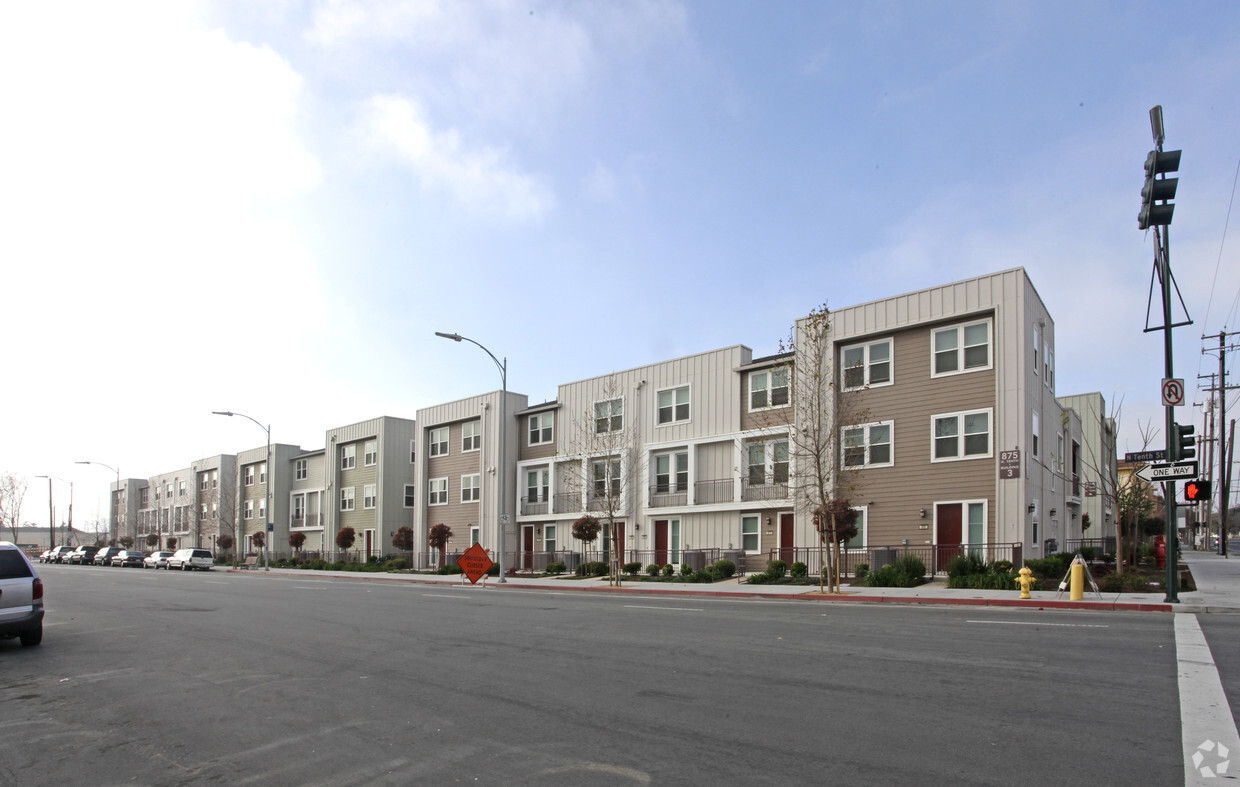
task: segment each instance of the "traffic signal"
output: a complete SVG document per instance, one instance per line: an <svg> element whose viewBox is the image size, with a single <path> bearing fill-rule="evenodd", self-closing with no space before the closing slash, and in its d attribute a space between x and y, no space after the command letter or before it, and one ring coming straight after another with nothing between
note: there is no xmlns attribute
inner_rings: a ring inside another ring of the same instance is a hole
<svg viewBox="0 0 1240 787"><path fill-rule="evenodd" d="M1144 230L1156 225L1167 225L1171 223L1175 205L1167 202L1175 197L1179 178L1167 178L1165 174L1178 172L1181 150L1160 152L1156 150L1150 152L1145 163L1145 181L1141 191L1142 203L1138 218L1139 229Z"/></svg>
<svg viewBox="0 0 1240 787"><path fill-rule="evenodd" d="M1168 446L1168 456L1171 461L1191 460L1195 458L1195 441L1193 436L1195 432L1195 426L1187 424L1182 425L1174 422L1171 425L1172 429Z"/></svg>
<svg viewBox="0 0 1240 787"><path fill-rule="evenodd" d="M1196 480L1187 482L1184 487L1184 497L1185 501L1193 503L1211 500L1211 483L1208 481L1199 481Z"/></svg>

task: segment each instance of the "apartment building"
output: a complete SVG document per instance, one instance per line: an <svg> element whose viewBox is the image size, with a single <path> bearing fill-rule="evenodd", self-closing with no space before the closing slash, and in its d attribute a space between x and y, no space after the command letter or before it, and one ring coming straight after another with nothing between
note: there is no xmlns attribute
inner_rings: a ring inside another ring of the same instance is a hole
<svg viewBox="0 0 1240 787"><path fill-rule="evenodd" d="M399 527L412 525L412 513L406 505L408 485L415 482L417 428L414 420L384 416L327 430L323 472L323 501L333 501L322 512L326 514L322 538L328 550L336 549L336 535L344 528L353 528L357 540L352 548L367 556L394 552L391 541ZM285 511L282 518L290 522Z"/></svg>
<svg viewBox="0 0 1240 787"><path fill-rule="evenodd" d="M1064 480L1072 485L1070 497L1082 501L1078 516L1072 520L1069 535L1069 543L1074 538L1111 540L1115 538L1116 520L1116 492L1119 487L1117 460L1117 425L1113 417L1108 414L1105 398L1098 392L1059 397L1060 404L1079 418L1081 442L1072 444L1069 473Z"/></svg>
<svg viewBox="0 0 1240 787"><path fill-rule="evenodd" d="M138 513L141 507L142 493L148 483L146 479L127 478L110 484L109 507L109 540L115 542L123 536L136 538L137 532Z"/></svg>
<svg viewBox="0 0 1240 787"><path fill-rule="evenodd" d="M306 537L301 549L308 551L318 552L335 548L325 537L326 513L331 503L327 496L326 481L326 453L324 449L302 453L293 458L292 480L288 490L289 520L288 524L290 535L300 532Z"/></svg>
<svg viewBox="0 0 1240 787"><path fill-rule="evenodd" d="M235 459L233 511L235 525L233 535L238 550L243 553L260 551L254 536L270 526L264 540L267 549L287 548L290 517L289 511L290 499L279 491L289 489L292 482L294 458L304 452L296 445L278 443L270 445L270 464L267 444L239 452Z"/></svg>
<svg viewBox="0 0 1240 787"><path fill-rule="evenodd" d="M505 497L510 501L515 498L512 470L519 452L515 413L527 407L527 396L518 393L495 391L422 409L416 412L417 435L409 447L411 458L417 455L416 480L411 478L412 487L405 490L405 501L412 504L410 512L415 534L415 554L429 556L428 534L431 527L442 523L453 531L445 553L458 553L474 543L482 543L497 559L499 555L501 513L508 516L504 530L505 556L514 553L516 533L512 526L512 505L501 507L499 476L506 471L508 483Z"/></svg>

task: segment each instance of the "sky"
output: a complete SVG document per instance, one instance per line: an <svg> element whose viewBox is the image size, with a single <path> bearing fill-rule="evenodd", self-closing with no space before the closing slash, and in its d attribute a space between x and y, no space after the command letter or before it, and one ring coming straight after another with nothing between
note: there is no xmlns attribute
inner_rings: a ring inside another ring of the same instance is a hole
<svg viewBox="0 0 1240 787"><path fill-rule="evenodd" d="M326 429L384 415L413 418L416 409L500 388L499 371L479 348L435 338L434 331L461 332L508 362L508 386L536 403L555 398L558 384L736 344L772 354L796 317L822 304L838 308L1023 265L1056 322L1057 394L1099 391L1120 410L1120 453L1142 449L1141 424L1162 428L1163 335L1146 331L1154 236L1136 228L1152 105L1164 107L1167 149L1183 149L1171 242L1171 266L1192 325L1175 329L1175 372L1199 404L1198 375L1218 370L1216 337L1240 323L1240 216L1231 218L1240 156L1240 4L1229 2L863 2L315 0L42 2L0 4L0 266L4 282L0 326L13 352L4 365L0 469L30 478L22 520L47 523L46 474L74 483L76 524L104 515L112 469L139 479L265 443L259 425L210 413L232 409L270 426L273 441L321 449ZM68 484L55 482L57 519L65 518ZM1180 411L1201 428L1200 408ZM1162 323L1156 299L1147 325Z"/></svg>

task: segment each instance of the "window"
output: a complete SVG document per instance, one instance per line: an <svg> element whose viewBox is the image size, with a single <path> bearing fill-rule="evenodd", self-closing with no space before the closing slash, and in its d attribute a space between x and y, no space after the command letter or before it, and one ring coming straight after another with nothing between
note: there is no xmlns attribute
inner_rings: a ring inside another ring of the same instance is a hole
<svg viewBox="0 0 1240 787"><path fill-rule="evenodd" d="M377 462L377 440L369 440L364 443L364 466L374 466Z"/></svg>
<svg viewBox="0 0 1240 787"><path fill-rule="evenodd" d="M686 491L688 487L688 452L683 452L655 455L655 489L656 493L681 492Z"/></svg>
<svg viewBox="0 0 1240 787"><path fill-rule="evenodd" d="M211 471L211 488L217 488L218 484L218 471Z"/></svg>
<svg viewBox="0 0 1240 787"><path fill-rule="evenodd" d="M292 499L292 513L291 517L293 522L293 526L303 526L305 517L305 494L295 494Z"/></svg>
<svg viewBox="0 0 1240 787"><path fill-rule="evenodd" d="M185 496L187 489L187 481L178 481L178 494L181 496Z"/></svg>
<svg viewBox="0 0 1240 787"><path fill-rule="evenodd" d="M215 518L217 516L218 508L218 503L211 503L210 512L212 518Z"/></svg>
<svg viewBox="0 0 1240 787"><path fill-rule="evenodd" d="M410 440L409 454L409 458L410 464L414 464L416 459L416 440Z"/></svg>
<svg viewBox="0 0 1240 787"><path fill-rule="evenodd" d="M255 479L255 467L252 465L247 465L244 470L244 477L243 484L246 486L253 486ZM158 499L158 487L156 490L156 499Z"/></svg>
<svg viewBox="0 0 1240 787"><path fill-rule="evenodd" d="M747 515L742 517L740 542L742 550L749 554L758 553L760 544L759 531L760 516L755 515Z"/></svg>
<svg viewBox="0 0 1240 787"><path fill-rule="evenodd" d="M355 468L356 464L356 444L350 444L341 447L341 459L340 470L347 470Z"/></svg>
<svg viewBox="0 0 1240 787"><path fill-rule="evenodd" d="M145 508L149 506L150 497L149 494L149 488L143 488L140 493L140 505Z"/></svg>
<svg viewBox="0 0 1240 787"><path fill-rule="evenodd" d="M470 539L469 544L472 546L480 542L480 526L470 526Z"/></svg>
<svg viewBox="0 0 1240 787"><path fill-rule="evenodd" d="M557 548L557 530L556 525L548 524L543 527L544 535L543 550L549 552L554 552Z"/></svg>
<svg viewBox="0 0 1240 787"><path fill-rule="evenodd" d="M751 444L748 449L748 483L751 485L760 485L765 483L766 473L765 444Z"/></svg>
<svg viewBox="0 0 1240 787"><path fill-rule="evenodd" d="M888 385L892 383L892 339L843 348L843 378L842 382L844 390L853 390L869 386Z"/></svg>
<svg viewBox="0 0 1240 787"><path fill-rule="evenodd" d="M1053 350L1047 345L1045 352L1045 370L1046 368L1045 380L1047 388L1054 390L1054 357Z"/></svg>
<svg viewBox="0 0 1240 787"><path fill-rule="evenodd" d="M529 446L551 443L553 439L553 415L548 412L529 416L528 424Z"/></svg>
<svg viewBox="0 0 1240 787"><path fill-rule="evenodd" d="M789 371L786 366L768 371L750 373L750 410L756 410L786 406L789 402L789 388L788 377Z"/></svg>
<svg viewBox="0 0 1240 787"><path fill-rule="evenodd" d="M857 534L846 542L843 546L847 549L864 549L866 546L866 529L868 508L864 507L860 507L852 509L858 514L854 524L857 530Z"/></svg>
<svg viewBox="0 0 1240 787"><path fill-rule="evenodd" d="M596 461L592 464L593 487L594 498L617 498L620 494L620 460L615 458Z"/></svg>
<svg viewBox="0 0 1240 787"><path fill-rule="evenodd" d="M480 474L461 475L461 502L476 502L480 500Z"/></svg>
<svg viewBox="0 0 1240 787"><path fill-rule="evenodd" d="M405 508L413 508L415 505L415 485L411 484L405 484L403 496Z"/></svg>
<svg viewBox="0 0 1240 787"><path fill-rule="evenodd" d="M933 350L934 354L932 376L950 375L989 368L991 367L989 347L990 335L990 322L985 320L937 330L933 332Z"/></svg>
<svg viewBox="0 0 1240 787"><path fill-rule="evenodd" d="M244 510L243 517L245 520L249 520L253 518L254 506L254 500L246 500L244 504Z"/></svg>
<svg viewBox="0 0 1240 787"><path fill-rule="evenodd" d="M1033 457L1038 457L1040 449L1040 413L1034 410L1031 414L1032 435L1031 452Z"/></svg>
<svg viewBox="0 0 1240 787"><path fill-rule="evenodd" d="M267 464L264 462L259 465L259 471L258 469L259 477L259 483L265 483L267 479Z"/></svg>
<svg viewBox="0 0 1240 787"><path fill-rule="evenodd" d="M972 502L967 504L967 510L968 544L973 545L982 545L986 543L985 522L986 506L985 502Z"/></svg>
<svg viewBox="0 0 1240 787"><path fill-rule="evenodd" d="M990 456L990 409L933 416L933 461L948 461Z"/></svg>
<svg viewBox="0 0 1240 787"><path fill-rule="evenodd" d="M1064 454L1065 444L1064 434L1060 431L1057 435L1057 454L1055 458L1055 463L1058 473L1063 474L1065 465L1065 458Z"/></svg>
<svg viewBox="0 0 1240 787"><path fill-rule="evenodd" d="M365 484L363 493L364 499L364 509L374 509L376 506L376 484Z"/></svg>
<svg viewBox="0 0 1240 787"><path fill-rule="evenodd" d="M257 509L257 518L265 521L266 519L267 501L265 497L258 500Z"/></svg>
<svg viewBox="0 0 1240 787"><path fill-rule="evenodd" d="M527 471L527 498L526 502L533 503L548 502L549 494L549 471L546 469Z"/></svg>
<svg viewBox="0 0 1240 787"><path fill-rule="evenodd" d="M207 491L209 484L209 476L205 473L201 475L200 482L200 491Z"/></svg>
<svg viewBox="0 0 1240 787"><path fill-rule="evenodd" d="M789 476L789 448L786 439L769 443L753 443L748 446L748 466L747 479L749 485L756 486L768 483L781 484L787 483Z"/></svg>
<svg viewBox="0 0 1240 787"><path fill-rule="evenodd" d="M446 505L448 501L448 478L428 479L428 505Z"/></svg>
<svg viewBox="0 0 1240 787"><path fill-rule="evenodd" d="M351 511L355 510L355 496L354 487L349 487L341 488L340 511Z"/></svg>
<svg viewBox="0 0 1240 787"><path fill-rule="evenodd" d="M295 460L295 480L305 480L308 476L308 460L304 459Z"/></svg>
<svg viewBox="0 0 1240 787"><path fill-rule="evenodd" d="M678 388L659 391L657 395L657 423L661 425L671 423L688 421L690 417L690 391L689 386L683 386Z"/></svg>
<svg viewBox="0 0 1240 787"><path fill-rule="evenodd" d="M1035 375L1039 375L1041 350L1040 337L1040 330L1039 326L1035 324L1032 331L1033 349L1033 371Z"/></svg>
<svg viewBox="0 0 1240 787"><path fill-rule="evenodd" d="M595 426L596 433L618 432L623 429L623 399L617 399L608 400L594 403Z"/></svg>
<svg viewBox="0 0 1240 787"><path fill-rule="evenodd" d="M479 420L462 423L462 451L466 452L479 450L481 443L481 425Z"/></svg>
<svg viewBox="0 0 1240 787"><path fill-rule="evenodd" d="M430 430L430 441L429 454L431 457L448 455L448 449L449 431L448 427L443 427Z"/></svg>
<svg viewBox="0 0 1240 787"><path fill-rule="evenodd" d="M843 462L845 467L856 468L889 466L893 465L892 437L894 421L889 421L843 428Z"/></svg>
<svg viewBox="0 0 1240 787"><path fill-rule="evenodd" d="M172 484L168 482L165 486L165 491L166 499L171 500L172 496Z"/></svg>

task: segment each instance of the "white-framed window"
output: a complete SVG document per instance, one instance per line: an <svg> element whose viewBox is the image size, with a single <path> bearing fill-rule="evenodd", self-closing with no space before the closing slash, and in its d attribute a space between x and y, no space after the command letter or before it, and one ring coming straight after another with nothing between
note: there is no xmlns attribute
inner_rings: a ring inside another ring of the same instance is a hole
<svg viewBox="0 0 1240 787"><path fill-rule="evenodd" d="M1057 433L1057 453L1055 459L1056 468L1059 474L1063 474L1065 466L1065 440L1063 432Z"/></svg>
<svg viewBox="0 0 1240 787"><path fill-rule="evenodd" d="M654 455L654 480L656 493L682 492L688 490L688 453L684 451Z"/></svg>
<svg viewBox="0 0 1240 787"><path fill-rule="evenodd" d="M553 524L548 524L543 526L543 550L549 552L554 552L557 548L557 527Z"/></svg>
<svg viewBox="0 0 1240 787"><path fill-rule="evenodd" d="M172 496L172 484L168 482L165 486L166 499L171 500Z"/></svg>
<svg viewBox="0 0 1240 787"><path fill-rule="evenodd" d="M532 446L550 443L553 439L553 426L554 422L553 413L548 412L530 415L528 419L528 444Z"/></svg>
<svg viewBox="0 0 1240 787"><path fill-rule="evenodd" d="M244 468L243 475L243 482L244 486L252 486L255 482L255 467L252 465L248 465ZM156 499L158 499L158 487L156 490Z"/></svg>
<svg viewBox="0 0 1240 787"><path fill-rule="evenodd" d="M369 440L364 442L364 466L374 466L377 462L377 440Z"/></svg>
<svg viewBox="0 0 1240 787"><path fill-rule="evenodd" d="M267 503L266 496L257 501L257 518L266 521Z"/></svg>
<svg viewBox="0 0 1240 787"><path fill-rule="evenodd" d="M623 398L617 398L594 403L595 430L598 434L623 431Z"/></svg>
<svg viewBox="0 0 1240 787"><path fill-rule="evenodd" d="M218 488L218 470L213 470L211 473L211 488Z"/></svg>
<svg viewBox="0 0 1240 787"><path fill-rule="evenodd" d="M449 442L449 429L447 426L429 430L429 455L432 457L448 455L449 451L448 440Z"/></svg>
<svg viewBox="0 0 1240 787"><path fill-rule="evenodd" d="M749 376L750 383L749 402L751 411L768 409L787 406L789 402L789 367L781 367L773 370L752 372Z"/></svg>
<svg viewBox="0 0 1240 787"><path fill-rule="evenodd" d="M351 511L355 510L355 488L351 486L341 488L340 507L340 511Z"/></svg>
<svg viewBox="0 0 1240 787"><path fill-rule="evenodd" d="M182 480L178 482L178 494L181 496L185 496L187 491L187 482Z"/></svg>
<svg viewBox="0 0 1240 787"><path fill-rule="evenodd" d="M481 423L479 419L462 423L462 452L470 452L480 450L481 444Z"/></svg>
<svg viewBox="0 0 1240 787"><path fill-rule="evenodd" d="M776 440L765 443L750 443L747 448L747 480L749 485L756 486L768 483L783 484L788 482L790 466L789 461L789 445L787 440Z"/></svg>
<svg viewBox="0 0 1240 787"><path fill-rule="evenodd" d="M443 478L428 479L428 505L446 505L448 502L448 478Z"/></svg>
<svg viewBox="0 0 1240 787"><path fill-rule="evenodd" d="M748 554L754 554L759 552L760 548L760 516L756 515L743 515L741 521L740 545L742 550Z"/></svg>
<svg viewBox="0 0 1240 787"><path fill-rule="evenodd" d="M1040 456L1040 413L1035 410L1031 412L1031 423L1032 431L1031 454L1034 458Z"/></svg>
<svg viewBox="0 0 1240 787"><path fill-rule="evenodd" d="M203 473L200 478L200 491L207 491L209 486L209 478L207 473Z"/></svg>
<svg viewBox="0 0 1240 787"><path fill-rule="evenodd" d="M208 507L206 503L202 503L200 507L200 519L205 520L208 515Z"/></svg>
<svg viewBox="0 0 1240 787"><path fill-rule="evenodd" d="M866 387L886 386L893 384L893 342L891 338L845 347L843 352L842 386L844 390L854 390Z"/></svg>
<svg viewBox="0 0 1240 787"><path fill-rule="evenodd" d="M1053 393L1054 387L1054 353L1048 343L1045 352L1045 367L1046 371L1045 378L1045 384Z"/></svg>
<svg viewBox="0 0 1240 787"><path fill-rule="evenodd" d="M348 470L356 467L356 444L349 444L341 447L341 457L340 470Z"/></svg>
<svg viewBox="0 0 1240 787"><path fill-rule="evenodd" d="M480 542L480 526L474 525L470 527L470 536L469 545L472 546Z"/></svg>
<svg viewBox="0 0 1240 787"><path fill-rule="evenodd" d="M893 444L894 421L887 421L844 427L842 431L843 465L848 468L867 468L892 466L894 461Z"/></svg>
<svg viewBox="0 0 1240 787"><path fill-rule="evenodd" d="M295 460L295 480L305 480L308 476L308 460L304 459Z"/></svg>
<svg viewBox="0 0 1240 787"><path fill-rule="evenodd" d="M218 503L212 501L210 508L210 513L212 518L216 517L218 510Z"/></svg>
<svg viewBox="0 0 1240 787"><path fill-rule="evenodd" d="M990 409L936 415L932 416L933 453L931 461L952 461L988 457L992 455L990 434L992 414Z"/></svg>
<svg viewBox="0 0 1240 787"><path fill-rule="evenodd" d="M549 494L549 469L542 469L527 471L527 489L526 502L533 503L548 502Z"/></svg>
<svg viewBox="0 0 1240 787"><path fill-rule="evenodd" d="M376 484L369 484L364 485L363 500L364 509L374 509L376 506Z"/></svg>
<svg viewBox="0 0 1240 787"><path fill-rule="evenodd" d="M480 500L480 474L461 475L461 502L476 502Z"/></svg>
<svg viewBox="0 0 1240 787"><path fill-rule="evenodd" d="M690 421L690 387L686 385L675 388L661 390L657 392L657 422L660 425Z"/></svg>
<svg viewBox="0 0 1240 787"><path fill-rule="evenodd" d="M411 508L415 507L415 484L404 484L403 491L404 508Z"/></svg>
<svg viewBox="0 0 1240 787"><path fill-rule="evenodd" d="M946 376L991 368L990 337L990 320L986 319L938 329L932 332L932 346L933 352L932 377Z"/></svg>
<svg viewBox="0 0 1240 787"><path fill-rule="evenodd" d="M621 492L620 473L622 464L618 458L610 458L592 462L593 493L595 498L618 498Z"/></svg>
<svg viewBox="0 0 1240 787"><path fill-rule="evenodd" d="M846 549L863 549L867 546L866 537L866 528L868 516L868 507L864 506L859 506L852 509L857 512L857 517L855 521L857 532L855 536L843 544Z"/></svg>
<svg viewBox="0 0 1240 787"><path fill-rule="evenodd" d="M1033 371L1036 376L1040 373L1041 344L1040 339L1040 327L1035 323L1032 332L1033 354Z"/></svg>
<svg viewBox="0 0 1240 787"><path fill-rule="evenodd" d="M409 448L409 460L410 464L414 464L416 461L416 440L412 439L411 438Z"/></svg>
<svg viewBox="0 0 1240 787"><path fill-rule="evenodd" d="M304 521L306 513L306 503L304 494L296 494L292 496L292 507L291 518L293 526L300 527L306 524Z"/></svg>
<svg viewBox="0 0 1240 787"><path fill-rule="evenodd" d="M243 518L250 521L253 517L254 509L254 500L246 500L244 503L244 507Z"/></svg>
<svg viewBox="0 0 1240 787"><path fill-rule="evenodd" d="M259 464L258 475L258 479L259 483L266 483L267 479L267 466L266 462L264 462Z"/></svg>

